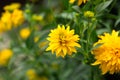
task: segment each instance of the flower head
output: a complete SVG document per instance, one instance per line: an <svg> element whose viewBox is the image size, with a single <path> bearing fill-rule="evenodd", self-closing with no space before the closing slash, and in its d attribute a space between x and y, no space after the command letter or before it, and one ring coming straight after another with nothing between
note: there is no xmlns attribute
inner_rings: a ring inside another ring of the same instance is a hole
<svg viewBox="0 0 120 80"><path fill-rule="evenodd" d="M64 25L61 25L63 26L58 25L57 29L55 29L51 30L51 33L50 33L48 38L46 39L50 41L49 46L46 50L46 51L51 50L53 54L55 52L57 57L60 56L64 57L65 55L66 57L66 54L70 55L73 53L71 52L76 52L75 45L76 47L80 47L81 46L77 43L78 41L79 40L80 40L78 35L74 35L74 30L70 30L70 26L67 26L66 30Z"/></svg>
<svg viewBox="0 0 120 80"><path fill-rule="evenodd" d="M100 40L99 38L98 42L97 42L93 45L95 46L99 44L101 44L101 46L93 50L92 53L95 57L96 61L91 65L99 65L100 70L101 68L102 74L104 74L108 72L111 74L115 73L120 72L120 44L119 40L120 42L120 37L118 36L118 32L114 30L113 29L112 34L106 33L104 33L104 36L99 36Z"/></svg>
<svg viewBox="0 0 120 80"><path fill-rule="evenodd" d="M1 66L5 66L8 62L10 58L11 58L13 54L12 50L8 49L4 49L0 51L0 64Z"/></svg>
<svg viewBox="0 0 120 80"><path fill-rule="evenodd" d="M15 9L11 15L11 18L13 26L16 27L20 25L24 22L25 18L24 20L24 15L22 10L16 9L16 11Z"/></svg>
<svg viewBox="0 0 120 80"><path fill-rule="evenodd" d="M7 10L12 11L16 9L19 9L21 5L18 3L13 3L4 7L4 10Z"/></svg>
<svg viewBox="0 0 120 80"><path fill-rule="evenodd" d="M84 16L90 18L94 17L94 12L90 11L86 11L85 13L84 11Z"/></svg>
<svg viewBox="0 0 120 80"><path fill-rule="evenodd" d="M36 21L40 21L43 20L43 16L34 14L32 17L32 19Z"/></svg>
<svg viewBox="0 0 120 80"><path fill-rule="evenodd" d="M27 39L30 35L31 32L29 28L22 28L24 29L20 30L20 37L23 39Z"/></svg>
<svg viewBox="0 0 120 80"><path fill-rule="evenodd" d="M79 7L82 3L86 3L88 1L86 0L77 0L78 2L77 3ZM69 0L69 3L73 4L76 0Z"/></svg>
<svg viewBox="0 0 120 80"><path fill-rule="evenodd" d="M1 21L3 25L2 27L5 27L6 32L7 30L11 30L12 28L11 13L8 11L6 11L2 14Z"/></svg>
<svg viewBox="0 0 120 80"><path fill-rule="evenodd" d="M28 78L28 80L47 80L49 79L45 76L39 76L35 70L33 69L29 69L26 73L26 74Z"/></svg>

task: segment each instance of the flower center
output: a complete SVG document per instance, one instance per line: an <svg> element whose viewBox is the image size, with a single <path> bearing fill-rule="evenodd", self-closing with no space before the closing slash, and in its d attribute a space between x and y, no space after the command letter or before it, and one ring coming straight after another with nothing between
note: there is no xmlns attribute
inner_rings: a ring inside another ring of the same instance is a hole
<svg viewBox="0 0 120 80"><path fill-rule="evenodd" d="M59 33L60 44L63 46L65 46L66 42L66 37L62 32L60 35Z"/></svg>
<svg viewBox="0 0 120 80"><path fill-rule="evenodd" d="M114 52L116 53L114 54L120 58L120 49L116 48Z"/></svg>

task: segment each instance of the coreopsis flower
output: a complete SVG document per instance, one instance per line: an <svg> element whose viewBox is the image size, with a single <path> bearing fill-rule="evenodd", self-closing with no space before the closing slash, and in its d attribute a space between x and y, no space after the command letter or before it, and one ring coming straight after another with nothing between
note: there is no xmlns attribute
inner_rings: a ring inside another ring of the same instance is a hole
<svg viewBox="0 0 120 80"><path fill-rule="evenodd" d="M4 10L7 10L12 11L16 9L19 9L21 5L18 3L11 3L13 4L7 5L4 7Z"/></svg>
<svg viewBox="0 0 120 80"><path fill-rule="evenodd" d="M16 9L12 12L11 16L11 20L14 27L16 27L22 24L24 21L25 20L23 11L18 9Z"/></svg>
<svg viewBox="0 0 120 80"><path fill-rule="evenodd" d="M84 16L90 18L94 17L94 12L90 11L85 11L84 14Z"/></svg>
<svg viewBox="0 0 120 80"><path fill-rule="evenodd" d="M64 57L65 56L68 54L69 55L70 55L74 52L76 52L75 46L76 47L82 47L77 43L80 39L79 36L74 34L74 30L70 30L70 26L67 26L66 30L64 25L60 26L59 24L58 27L55 29L51 30L51 33L47 36L50 36L46 39L49 41L50 41L49 46L46 50L46 51L51 50L53 54L55 52L57 57L60 56Z"/></svg>
<svg viewBox="0 0 120 80"><path fill-rule="evenodd" d="M95 57L96 61L91 65L99 65L100 70L101 68L102 74L106 74L108 72L111 74L115 73L120 72L120 37L118 35L119 32L118 32L114 30L113 29L112 34L106 33L105 32L103 36L99 36L100 40L99 38L98 42L97 42L93 45L95 46L99 44L101 44L101 46L93 50L92 53Z"/></svg>
<svg viewBox="0 0 120 80"><path fill-rule="evenodd" d="M77 3L79 7L82 3L86 3L88 1L86 0L77 0ZM73 4L76 0L69 0L69 3Z"/></svg>
<svg viewBox="0 0 120 80"><path fill-rule="evenodd" d="M31 32L29 28L22 28L24 29L20 30L20 36L22 39L26 39L30 36Z"/></svg>
<svg viewBox="0 0 120 80"><path fill-rule="evenodd" d="M0 66L6 66L9 60L12 56L13 54L12 50L8 49L4 49L0 51Z"/></svg>

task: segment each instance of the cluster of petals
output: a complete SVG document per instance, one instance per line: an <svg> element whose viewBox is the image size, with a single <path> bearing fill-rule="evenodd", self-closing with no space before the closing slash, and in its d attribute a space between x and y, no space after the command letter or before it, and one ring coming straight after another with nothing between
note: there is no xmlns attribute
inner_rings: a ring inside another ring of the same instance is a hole
<svg viewBox="0 0 120 80"><path fill-rule="evenodd" d="M67 26L66 30L64 25L57 25L59 26L55 29L51 30L51 33L47 36L50 36L46 39L51 43L49 43L49 47L45 50L48 50L46 51L51 50L53 54L55 52L57 57L60 56L64 57L65 56L68 54L69 55L70 55L74 52L76 52L76 51L75 47L79 47L81 46L77 43L80 39L78 35L74 35L74 30L70 30L70 26Z"/></svg>
<svg viewBox="0 0 120 80"><path fill-rule="evenodd" d="M101 68L102 74L106 74L108 72L111 74L120 72L120 37L118 36L119 32L118 32L114 30L113 30L111 34L107 33L104 33L104 35L99 36L99 38L98 42L95 43L94 46L100 45L99 47L94 49L92 52L92 53L95 57L96 61L91 65L99 65L100 70Z"/></svg>

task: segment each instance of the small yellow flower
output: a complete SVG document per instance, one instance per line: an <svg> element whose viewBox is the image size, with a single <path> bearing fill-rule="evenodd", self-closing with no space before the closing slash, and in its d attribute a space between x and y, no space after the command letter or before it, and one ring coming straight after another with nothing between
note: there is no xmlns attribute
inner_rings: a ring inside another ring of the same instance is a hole
<svg viewBox="0 0 120 80"><path fill-rule="evenodd" d="M4 49L0 51L0 65L2 66L6 66L9 60L12 56L13 54L12 50L8 49Z"/></svg>
<svg viewBox="0 0 120 80"><path fill-rule="evenodd" d="M4 23L1 21L0 22L0 33L2 33L6 31L6 29L4 28L6 28Z"/></svg>
<svg viewBox="0 0 120 80"><path fill-rule="evenodd" d="M99 36L100 40L99 38L98 42L97 42L93 45L95 46L99 44L103 44L101 46L93 50L92 53L95 57L96 61L91 65L99 65L100 70L101 68L102 74L106 74L108 72L111 74L120 72L120 37L118 35L119 32L118 32L114 30L113 29L112 34L106 33L105 32L103 36Z"/></svg>
<svg viewBox="0 0 120 80"><path fill-rule="evenodd" d="M16 9L12 12L11 19L12 23L14 27L16 27L22 24L24 21L25 20L24 17L23 11L18 9Z"/></svg>
<svg viewBox="0 0 120 80"><path fill-rule="evenodd" d="M31 32L29 28L22 28L24 29L20 30L20 37L23 39L27 39L30 35Z"/></svg>
<svg viewBox="0 0 120 80"><path fill-rule="evenodd" d="M90 18L94 17L94 12L90 11L86 11L85 13L84 11L84 16Z"/></svg>
<svg viewBox="0 0 120 80"><path fill-rule="evenodd" d="M33 79L37 76L35 70L33 69L29 69L26 73L26 74L29 79L30 80L35 80Z"/></svg>
<svg viewBox="0 0 120 80"><path fill-rule="evenodd" d="M18 3L13 3L4 7L4 10L7 10L12 11L16 9L19 9L21 5Z"/></svg>
<svg viewBox="0 0 120 80"><path fill-rule="evenodd" d="M44 19L43 18L41 15L37 15L35 13L32 17L32 19L36 21L40 21Z"/></svg>
<svg viewBox="0 0 120 80"><path fill-rule="evenodd" d="M78 0L78 3L79 7L82 3L86 3L88 1L86 0Z"/></svg>
<svg viewBox="0 0 120 80"><path fill-rule="evenodd" d="M34 39L34 42L38 42L39 38L37 35Z"/></svg>
<svg viewBox="0 0 120 80"><path fill-rule="evenodd" d="M77 0L78 1L77 3L79 7L82 3L86 3L87 1L88 0ZM73 4L76 0L70 0L69 1L70 2L68 3Z"/></svg>
<svg viewBox="0 0 120 80"><path fill-rule="evenodd" d="M48 78L44 76L38 76L38 75L34 69L29 69L26 73L26 74L28 78L28 80L48 80Z"/></svg>
<svg viewBox="0 0 120 80"><path fill-rule="evenodd" d="M74 0L69 0L69 3L72 4L76 1Z"/></svg>
<svg viewBox="0 0 120 80"><path fill-rule="evenodd" d="M48 42L46 41L44 41L39 44L39 48L41 48L45 46L45 44L46 46Z"/></svg>
<svg viewBox="0 0 120 80"><path fill-rule="evenodd" d="M75 48L75 46L77 47L81 47L78 43L77 44L78 40L80 40L78 35L74 35L74 30L70 30L70 26L67 26L66 30L64 25L61 25L63 26L58 25L57 29L55 29L51 30L51 33L47 36L50 36L46 39L50 41L49 46L46 50L46 51L51 50L53 54L55 52L57 57L60 56L64 57L65 56L68 54L69 56L70 54L71 56L72 52L77 52Z"/></svg>
<svg viewBox="0 0 120 80"><path fill-rule="evenodd" d="M6 11L2 14L1 21L3 23L6 30L7 32L7 30L11 30L12 28L11 13L7 11Z"/></svg>

